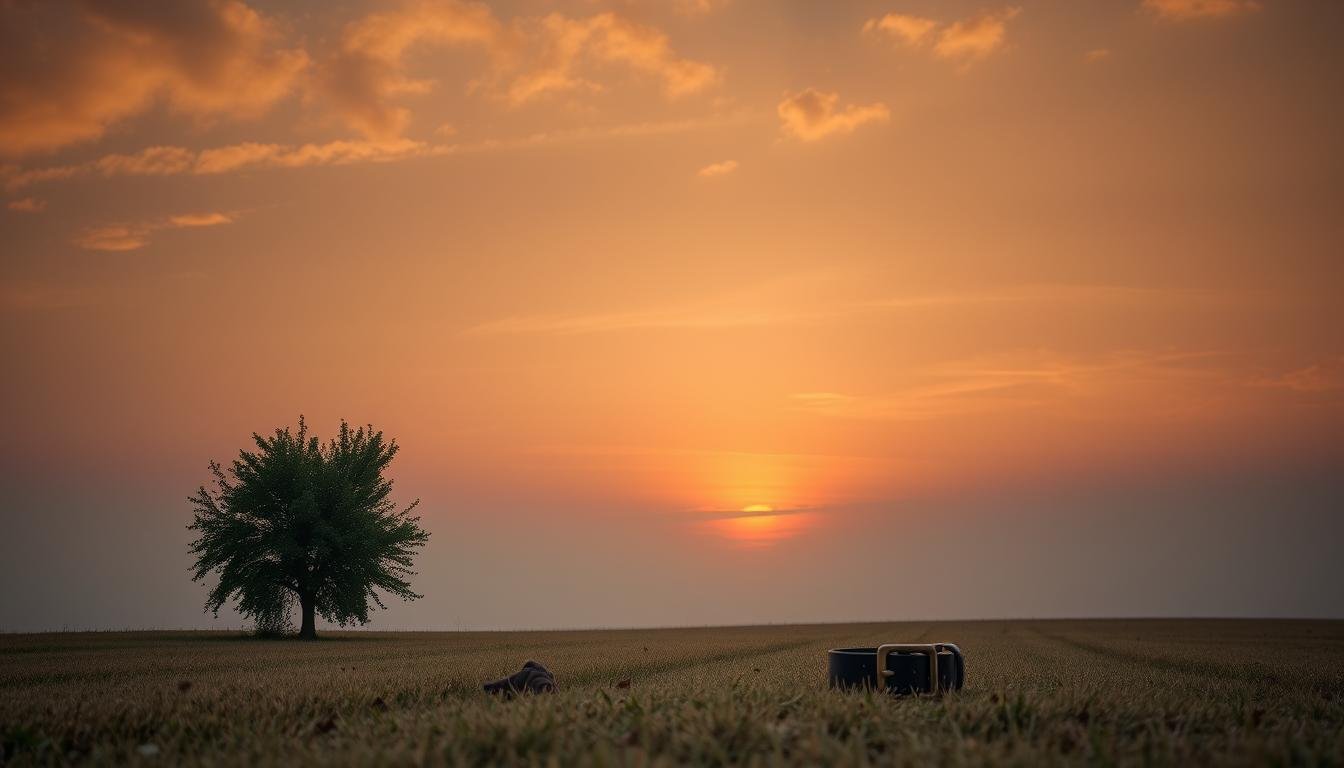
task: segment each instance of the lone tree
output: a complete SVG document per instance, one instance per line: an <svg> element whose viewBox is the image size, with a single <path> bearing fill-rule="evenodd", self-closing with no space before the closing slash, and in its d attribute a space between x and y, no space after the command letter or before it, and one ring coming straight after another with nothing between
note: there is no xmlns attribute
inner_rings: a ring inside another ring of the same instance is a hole
<svg viewBox="0 0 1344 768"><path fill-rule="evenodd" d="M205 608L216 613L233 596L240 612L255 619L260 630L287 627L290 606L297 601L302 615L300 638L316 639L315 614L341 626L367 623L371 602L385 608L376 589L409 601L421 597L409 587L413 553L429 539L412 512L419 500L400 510L389 497L393 483L382 475L398 451L395 441L388 442L370 426L353 430L342 420L338 437L325 444L310 436L302 415L296 433L280 428L269 438L253 433L257 451L243 450L226 473L216 461L209 464L215 479L213 490L203 486L190 500L196 509L191 529L200 533L189 549L196 557L193 581L216 572L218 581L209 594Z"/></svg>

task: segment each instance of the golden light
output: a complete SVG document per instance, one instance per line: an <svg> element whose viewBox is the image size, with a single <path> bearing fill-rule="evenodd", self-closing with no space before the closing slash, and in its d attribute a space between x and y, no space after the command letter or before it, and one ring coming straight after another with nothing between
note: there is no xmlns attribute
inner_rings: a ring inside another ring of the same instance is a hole
<svg viewBox="0 0 1344 768"><path fill-rule="evenodd" d="M710 521L714 530L735 544L751 548L766 547L796 535L806 528L810 520L809 516L797 510L776 510L773 506L764 504L752 504L742 508L741 513Z"/></svg>

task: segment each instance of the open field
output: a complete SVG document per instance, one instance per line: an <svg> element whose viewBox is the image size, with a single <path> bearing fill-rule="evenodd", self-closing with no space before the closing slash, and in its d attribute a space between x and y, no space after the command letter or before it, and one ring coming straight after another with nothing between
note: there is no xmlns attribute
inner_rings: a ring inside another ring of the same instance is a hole
<svg viewBox="0 0 1344 768"><path fill-rule="evenodd" d="M110 763L593 764L733 763L782 764L1047 764L1092 763L1344 764L1344 622L1230 621L1025 621L568 632L329 634L319 643L255 640L222 633L127 633L0 635L0 731L6 764ZM958 642L967 654L968 689L940 699L833 692L825 687L827 647L915 640ZM560 694L501 701L480 692L479 683L515 670L528 657L550 666L563 688Z"/></svg>

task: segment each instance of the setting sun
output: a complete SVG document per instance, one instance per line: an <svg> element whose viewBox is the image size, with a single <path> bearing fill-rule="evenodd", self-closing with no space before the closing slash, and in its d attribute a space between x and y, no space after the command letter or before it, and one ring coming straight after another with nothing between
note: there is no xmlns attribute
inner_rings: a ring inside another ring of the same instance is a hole
<svg viewBox="0 0 1344 768"><path fill-rule="evenodd" d="M805 531L811 522L811 516L803 509L777 509L770 505L753 504L742 508L740 512L719 514L711 523L714 530L733 544L749 548L765 547L794 537Z"/></svg>

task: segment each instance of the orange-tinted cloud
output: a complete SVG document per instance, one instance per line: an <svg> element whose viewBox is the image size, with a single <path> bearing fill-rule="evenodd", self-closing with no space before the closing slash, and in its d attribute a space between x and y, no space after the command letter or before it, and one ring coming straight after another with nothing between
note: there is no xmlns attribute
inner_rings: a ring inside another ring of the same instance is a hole
<svg viewBox="0 0 1344 768"><path fill-rule="evenodd" d="M673 7L675 11L681 14L693 16L709 14L726 6L731 0L674 0Z"/></svg>
<svg viewBox="0 0 1344 768"><path fill-rule="evenodd" d="M1021 7L1007 7L997 11L987 11L971 18L946 24L935 34L941 23L934 19L896 13L889 13L881 17L869 19L863 26L863 33L882 35L908 47L921 48L933 42L932 52L936 57L960 62L964 67L989 56L1002 48L1006 42L1007 24L1021 12Z"/></svg>
<svg viewBox="0 0 1344 768"><path fill-rule="evenodd" d="M533 35L539 42L542 52L538 62L512 80L506 90L507 99L515 103L521 103L548 93L576 90L600 90L602 86L581 72L585 62L600 64L619 64L662 81L664 93L671 99L701 91L718 80L718 72L711 65L679 57L674 51L666 34L655 28L631 22L612 13L604 13L585 19L570 19L559 14L552 14L544 18Z"/></svg>
<svg viewBox="0 0 1344 768"><path fill-rule="evenodd" d="M424 93L433 87L433 81L412 79L406 74L403 59L412 46L431 43L477 45L489 50L506 47L504 26L486 5L455 0L415 3L395 10L373 13L345 26L338 52L322 75L325 91L348 123L368 136L383 138L400 136L410 118L409 110L390 103L393 97L409 93Z"/></svg>
<svg viewBox="0 0 1344 768"><path fill-rule="evenodd" d="M198 213L176 215L169 217L168 222L172 227L183 228L208 227L231 223L234 219L232 215L218 212Z"/></svg>
<svg viewBox="0 0 1344 768"><path fill-rule="evenodd" d="M1301 393L1319 393L1344 390L1344 355L1275 376L1259 379L1253 382L1257 386L1280 388Z"/></svg>
<svg viewBox="0 0 1344 768"><path fill-rule="evenodd" d="M382 162L427 154L438 149L422 142L400 139L383 142L338 140L319 144L288 145L248 142L197 151L175 146L150 147L132 154L110 154L86 163L13 171L3 181L9 190L19 189L35 183L86 176L131 176L210 175L252 168L293 168L316 165L339 165L363 162Z"/></svg>
<svg viewBox="0 0 1344 768"><path fill-rule="evenodd" d="M936 20L910 15L889 13L881 17L868 20L863 27L865 33L881 33L907 45L916 46L923 45L931 39L931 34L938 25Z"/></svg>
<svg viewBox="0 0 1344 768"><path fill-rule="evenodd" d="M713 163L702 168L698 171L698 175L707 178L721 176L733 173L738 167L738 162L734 160L727 160L725 161Z"/></svg>
<svg viewBox="0 0 1344 768"><path fill-rule="evenodd" d="M246 167L268 167L293 168L317 165L341 165L365 162L384 162L428 153L432 148L425 143L404 139L383 141L335 141L318 144L311 143L297 146L273 144L247 144L204 150L197 155L193 172L200 174L222 173Z"/></svg>
<svg viewBox="0 0 1344 768"><path fill-rule="evenodd" d="M825 278L825 273L810 273L768 283L748 292L729 294L684 305L634 311L565 315L512 316L479 324L464 331L469 335L514 334L567 335L646 330L696 330L816 324L845 321L891 313L978 306L1017 305L1044 307L1072 304L1126 306L1152 306L1210 300L1210 296L1196 292L1080 284L1022 285L983 291L899 295L881 299L828 301L818 296L817 287ZM801 301L787 289L804 284L810 301Z"/></svg>
<svg viewBox="0 0 1344 768"><path fill-rule="evenodd" d="M299 145L247 142L201 150L172 146L149 147L134 153L112 153L89 162L24 169L16 166L0 166L0 184L12 192L35 184L86 177L208 175L263 168L297 168L312 166L390 162L418 158L506 151L611 138L681 134L740 122L746 114L739 112L703 118L627 123L595 128L535 132L513 138L489 138L454 144L432 144L409 139L373 140L340 140Z"/></svg>
<svg viewBox="0 0 1344 768"><path fill-rule="evenodd" d="M1154 388L1174 394L1192 406L1208 398L1211 388L1240 386L1235 379L1215 364L1220 356L1211 353L1131 350L1108 353L1089 359L1073 359L1038 350L1024 350L987 358L953 362L911 372L918 380L900 391L858 395L835 392L803 392L792 395L793 404L801 410L837 418L903 421L914 421L999 412L1052 405L1056 408L1068 403L1120 399Z"/></svg>
<svg viewBox="0 0 1344 768"><path fill-rule="evenodd" d="M139 249L147 244L150 230L145 226L118 224L89 228L74 238L73 242L82 249L119 252Z"/></svg>
<svg viewBox="0 0 1344 768"><path fill-rule="evenodd" d="M1021 7L1008 7L998 11L983 13L971 19L955 22L947 26L939 34L933 51L939 57L962 62L964 66L985 58L1001 49L1005 45L1007 24L1021 12Z"/></svg>
<svg viewBox="0 0 1344 768"><path fill-rule="evenodd" d="M1253 12L1260 10L1262 4L1256 0L1143 0L1143 8L1163 20L1176 22L1193 20L1225 18Z"/></svg>
<svg viewBox="0 0 1344 768"><path fill-rule="evenodd" d="M89 228L74 238L74 244L87 250L118 252L137 250L149 244L152 234L159 230L209 227L232 223L235 218L232 214L214 212L174 215L158 221L113 224Z"/></svg>
<svg viewBox="0 0 1344 768"><path fill-rule="evenodd" d="M398 95L429 92L436 83L408 76L403 59L413 46L423 44L476 46L489 55L493 72L474 81L473 87L497 94L517 105L548 94L604 88L585 71L586 64L619 65L661 81L666 96L674 98L702 90L717 81L717 71L710 65L677 56L664 32L625 19L610 12L576 20L555 12L541 18L523 18L506 25L485 5L454 0L429 0L394 11L375 13L346 25L339 51L323 75L325 89L349 124L371 138L387 139L402 135L410 119L410 110L392 103Z"/></svg>
<svg viewBox="0 0 1344 768"><path fill-rule="evenodd" d="M47 206L46 201L30 197L13 200L8 203L8 209L24 213L39 213L45 210Z"/></svg>
<svg viewBox="0 0 1344 768"><path fill-rule="evenodd" d="M815 141L833 135L848 134L865 123L888 121L890 112L886 105L880 102L867 105L849 105L840 110L838 93L820 91L814 88L808 88L795 94L791 94L778 104L777 112L782 122L782 129L786 134L804 141Z"/></svg>
<svg viewBox="0 0 1344 768"><path fill-rule="evenodd" d="M174 112L198 118L257 116L293 90L310 60L301 48L283 47L276 24L239 0L184 0L163 7L119 0L94 3L9 3L0 5L0 153L14 155L50 150L101 137L109 126L164 102Z"/></svg>
<svg viewBox="0 0 1344 768"><path fill-rule="evenodd" d="M1084 60L1089 63L1094 63L1103 61L1108 59L1112 56L1112 52L1108 49L1102 48L1088 50L1084 55Z"/></svg>

